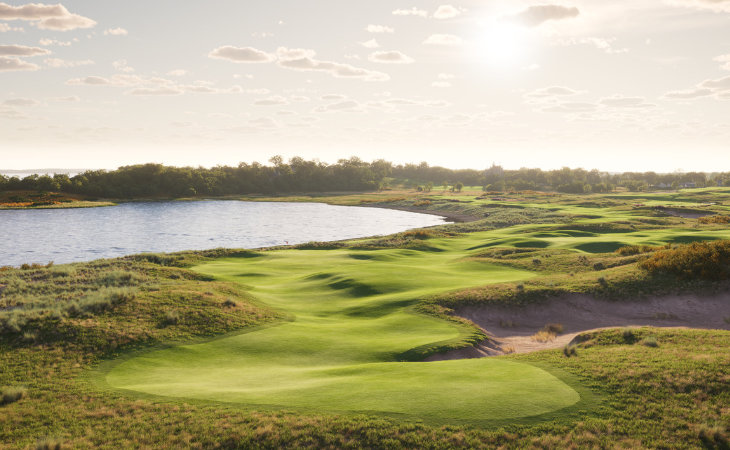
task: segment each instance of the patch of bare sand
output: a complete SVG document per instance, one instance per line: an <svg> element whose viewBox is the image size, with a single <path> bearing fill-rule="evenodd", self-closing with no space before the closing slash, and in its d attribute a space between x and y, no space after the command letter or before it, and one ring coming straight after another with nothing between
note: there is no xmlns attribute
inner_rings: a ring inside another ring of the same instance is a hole
<svg viewBox="0 0 730 450"><path fill-rule="evenodd" d="M474 358L512 353L526 353L546 349L561 348L568 344L578 335L585 332L606 328L648 326L730 330L730 292L710 296L688 295L668 296L628 301L611 301L599 300L589 296L576 294L537 304L518 307L496 306L469 306L456 310L456 315L470 320L482 328L490 338L475 347L460 349L429 357L427 361ZM532 337L548 324L562 324L563 332L547 342L538 342Z"/></svg>

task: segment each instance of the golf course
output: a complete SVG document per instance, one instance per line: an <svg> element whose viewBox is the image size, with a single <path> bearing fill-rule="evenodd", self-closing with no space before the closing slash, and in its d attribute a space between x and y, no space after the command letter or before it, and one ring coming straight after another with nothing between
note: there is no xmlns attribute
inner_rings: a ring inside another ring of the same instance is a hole
<svg viewBox="0 0 730 450"><path fill-rule="evenodd" d="M583 195L519 192L488 196L472 188L459 193L407 191L304 197L258 197L255 201L324 201L335 204L411 209L469 219L463 222L381 236L256 249L230 249L144 254L65 265L28 265L0 270L1 394L0 438L25 446L42 441L80 447L114 446L183 447L367 447L384 445L413 448L569 446L694 447L726 444L730 323L727 282L730 277L730 189L716 188L659 193L616 193Z"/></svg>
<svg viewBox="0 0 730 450"><path fill-rule="evenodd" d="M466 247L475 246L478 236L449 242L431 241L429 251L408 250L344 251L297 250L270 252L254 258L222 259L193 268L200 273L247 286L252 294L267 304L290 315L291 319L283 324L201 344L176 347L133 358L115 367L106 377L110 386L159 395L292 408L396 414L432 421L483 421L540 415L572 405L580 400L578 393L553 375L530 364L494 359L429 362L398 362L409 349L458 340L470 330L446 321L414 313L410 307L424 297L446 290L489 283L520 281L534 276L531 272L468 260Z"/></svg>

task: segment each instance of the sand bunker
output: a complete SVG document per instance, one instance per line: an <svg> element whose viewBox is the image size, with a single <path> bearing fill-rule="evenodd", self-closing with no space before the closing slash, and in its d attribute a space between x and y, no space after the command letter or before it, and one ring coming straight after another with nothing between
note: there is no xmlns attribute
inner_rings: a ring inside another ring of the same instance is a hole
<svg viewBox="0 0 730 450"><path fill-rule="evenodd" d="M682 295L630 301L604 301L585 295L573 295L538 304L521 307L489 306L473 306L457 309L456 315L469 319L482 328L491 337L477 346L448 352L430 357L428 361L451 359L473 358L511 353L524 353L547 349L560 348L570 343L578 334L598 329L631 326L678 327L730 330L730 291L712 296ZM562 324L563 332L547 342L539 342L532 337L548 324Z"/></svg>

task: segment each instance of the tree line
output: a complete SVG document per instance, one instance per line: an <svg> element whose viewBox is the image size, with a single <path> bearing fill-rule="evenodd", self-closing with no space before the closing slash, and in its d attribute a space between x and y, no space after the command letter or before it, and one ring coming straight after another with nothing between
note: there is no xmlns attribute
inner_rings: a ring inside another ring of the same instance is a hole
<svg viewBox="0 0 730 450"><path fill-rule="evenodd" d="M31 175L23 178L0 176L0 191L39 191L86 195L91 197L114 198L182 197L204 195L271 194L303 192L360 191L385 189L392 185L403 184L408 187L430 190L435 186L451 187L480 186L486 191L527 190L555 191L571 193L609 192L620 186L633 191L687 187L730 186L730 172L708 174L699 172L660 174L653 172L629 172L618 174L590 170L565 168L554 170L529 169L507 170L496 164L485 170L471 169L454 170L425 163L396 165L384 160L366 162L356 157L341 159L332 164L295 157L286 162L279 156L274 156L267 165L256 163L241 163L237 166L196 167L176 167L159 164L147 164L124 166L114 170L89 170L74 176L62 174L48 175Z"/></svg>

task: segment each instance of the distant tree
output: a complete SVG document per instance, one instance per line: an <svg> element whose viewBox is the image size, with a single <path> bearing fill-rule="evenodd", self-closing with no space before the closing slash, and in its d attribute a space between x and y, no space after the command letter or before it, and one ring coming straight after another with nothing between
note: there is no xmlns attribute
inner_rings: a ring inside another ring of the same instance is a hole
<svg viewBox="0 0 730 450"><path fill-rule="evenodd" d="M462 182L457 182L454 187L456 191L457 192L461 192L464 186Z"/></svg>

